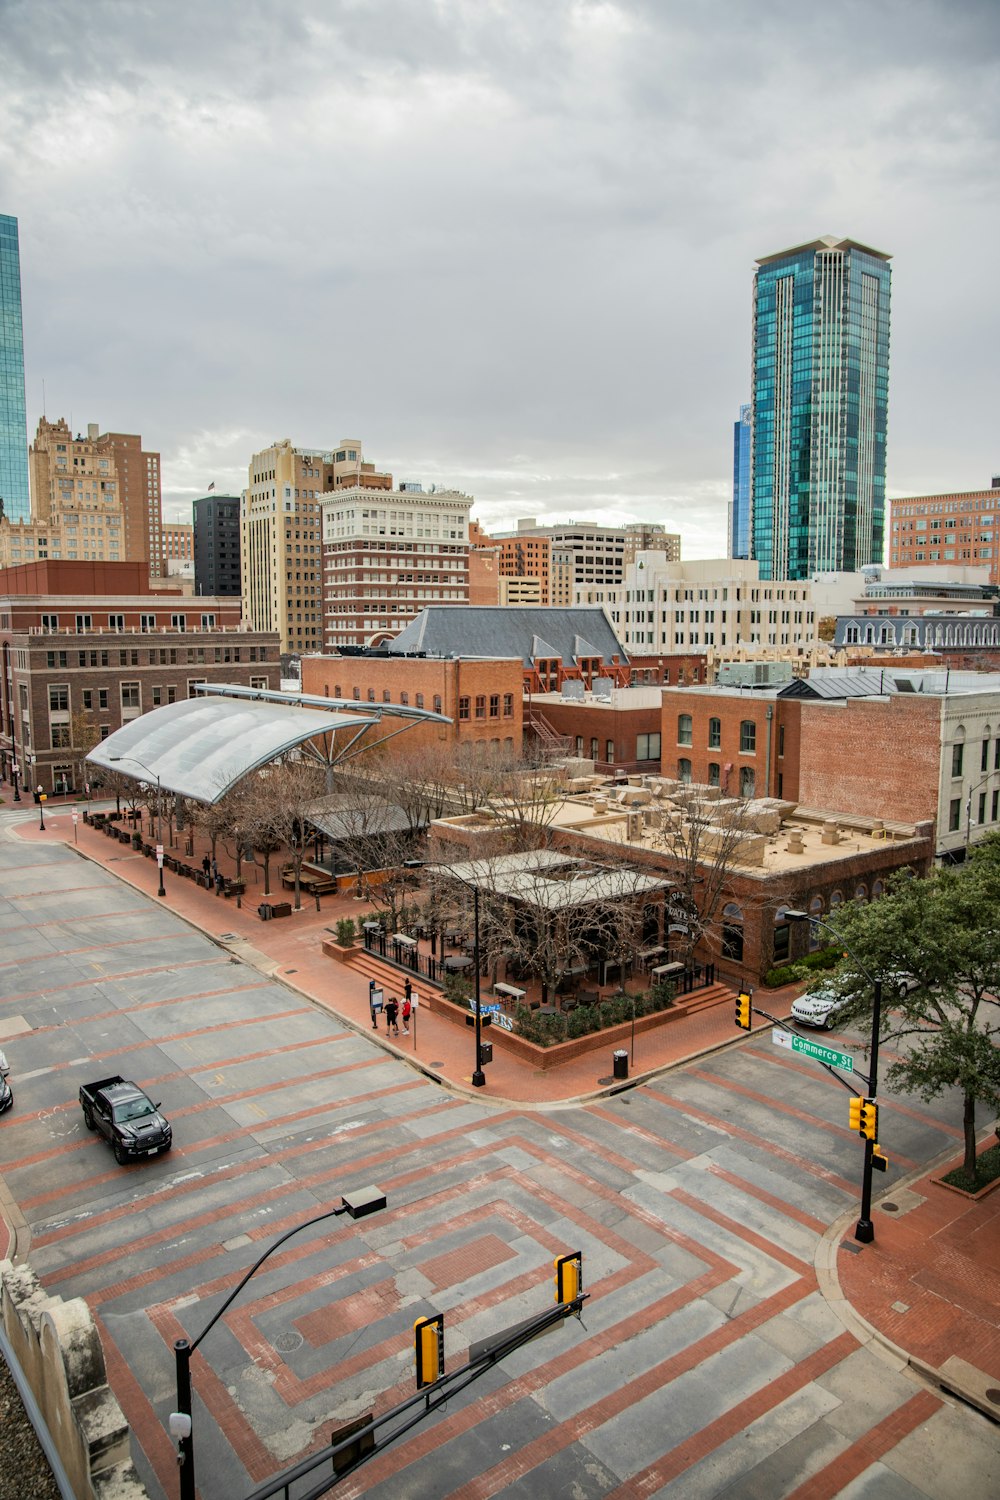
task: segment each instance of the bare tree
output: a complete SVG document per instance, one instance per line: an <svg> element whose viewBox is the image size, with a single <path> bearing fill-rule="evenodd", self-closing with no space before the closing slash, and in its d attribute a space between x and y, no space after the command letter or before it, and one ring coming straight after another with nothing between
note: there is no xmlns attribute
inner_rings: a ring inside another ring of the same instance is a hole
<svg viewBox="0 0 1000 1500"><path fill-rule="evenodd" d="M269 838L267 843L290 850L294 884L294 904L296 911L301 908L301 874L306 845L309 814L325 786L324 770L314 762L298 759L288 759L270 767L261 782ZM267 891L267 866L265 862L265 895Z"/></svg>

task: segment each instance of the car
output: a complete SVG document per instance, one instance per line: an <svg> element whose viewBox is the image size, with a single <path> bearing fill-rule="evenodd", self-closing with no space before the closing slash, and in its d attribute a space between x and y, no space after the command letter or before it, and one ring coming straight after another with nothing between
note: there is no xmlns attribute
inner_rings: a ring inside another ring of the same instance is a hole
<svg viewBox="0 0 1000 1500"><path fill-rule="evenodd" d="M835 1024L838 1016L852 998L841 994L830 988L822 986L797 998L792 1004L791 1013L792 1019L802 1024L829 1029ZM901 971L892 971L882 976L883 996L903 998L907 993L917 988L918 982L913 976Z"/></svg>
<svg viewBox="0 0 1000 1500"><path fill-rule="evenodd" d="M827 988L818 988L800 996L792 1003L791 1018L801 1024L829 1029L834 1025L838 1014L847 1003L847 998Z"/></svg>

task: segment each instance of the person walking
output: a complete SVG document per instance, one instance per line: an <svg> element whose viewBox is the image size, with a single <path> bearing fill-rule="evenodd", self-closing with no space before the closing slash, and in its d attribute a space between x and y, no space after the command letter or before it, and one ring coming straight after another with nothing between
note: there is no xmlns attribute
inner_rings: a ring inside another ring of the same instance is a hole
<svg viewBox="0 0 1000 1500"><path fill-rule="evenodd" d="M210 855L206 852L202 861L202 867L205 887L210 888L211 873L212 867L212 861Z"/></svg>
<svg viewBox="0 0 1000 1500"><path fill-rule="evenodd" d="M389 996L385 1003L386 1026L387 1034L399 1036L398 1016L399 1002L397 997Z"/></svg>
<svg viewBox="0 0 1000 1500"><path fill-rule="evenodd" d="M403 1001L401 1014L403 1035L409 1035L409 1023L412 1010L412 988L408 980Z"/></svg>
<svg viewBox="0 0 1000 1500"><path fill-rule="evenodd" d="M408 1002L411 1000L412 992L412 986L411 981L408 976L404 982L404 1001Z"/></svg>

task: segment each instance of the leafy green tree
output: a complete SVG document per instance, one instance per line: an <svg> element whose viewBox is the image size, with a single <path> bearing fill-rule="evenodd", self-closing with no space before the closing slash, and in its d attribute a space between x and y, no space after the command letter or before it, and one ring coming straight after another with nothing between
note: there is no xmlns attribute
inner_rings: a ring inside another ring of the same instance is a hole
<svg viewBox="0 0 1000 1500"><path fill-rule="evenodd" d="M903 1055L886 1071L889 1084L930 1100L955 1087L963 1098L964 1171L975 1175L977 1103L1000 1111L1000 1008L992 998L1000 993L1000 839L994 848L961 869L942 869L921 880L902 872L891 881L887 894L872 904L839 909L834 922L849 952L837 986L857 995L856 1014L872 1001L864 971L884 978L880 1039L902 1045ZM908 975L916 986L906 989Z"/></svg>

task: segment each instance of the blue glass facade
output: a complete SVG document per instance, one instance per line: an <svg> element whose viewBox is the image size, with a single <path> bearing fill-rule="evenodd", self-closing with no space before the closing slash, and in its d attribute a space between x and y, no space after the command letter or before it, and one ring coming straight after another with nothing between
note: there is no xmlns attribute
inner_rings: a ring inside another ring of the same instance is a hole
<svg viewBox="0 0 1000 1500"><path fill-rule="evenodd" d="M763 578L806 578L816 571L851 570L883 560L890 295L889 257L850 241L828 238L760 260L755 273L753 346L751 547Z"/></svg>
<svg viewBox="0 0 1000 1500"><path fill-rule="evenodd" d="M730 533L729 556L734 559L748 559L750 555L751 481L751 404L741 404L739 418L734 424L733 447L733 496L730 515Z"/></svg>
<svg viewBox="0 0 1000 1500"><path fill-rule="evenodd" d="M28 461L18 229L16 218L0 214L0 497L3 503L3 514L10 520L30 520Z"/></svg>

